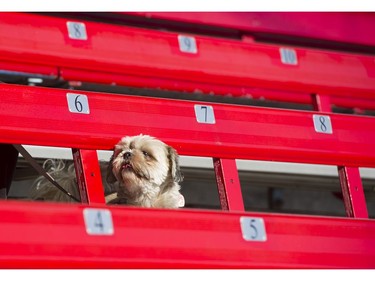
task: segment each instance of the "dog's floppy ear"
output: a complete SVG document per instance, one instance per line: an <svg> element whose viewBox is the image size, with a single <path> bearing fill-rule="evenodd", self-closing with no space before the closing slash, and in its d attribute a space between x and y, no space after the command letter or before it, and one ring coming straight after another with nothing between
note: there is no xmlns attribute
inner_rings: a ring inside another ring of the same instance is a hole
<svg viewBox="0 0 375 281"><path fill-rule="evenodd" d="M109 183L113 183L117 181L117 180L112 170L113 168L114 152L113 153L108 164L107 168L106 181Z"/></svg>
<svg viewBox="0 0 375 281"><path fill-rule="evenodd" d="M179 162L179 157L175 149L169 146L168 147L169 158L170 164L170 170L172 178L173 178L174 182L181 182L183 179L183 175L180 169Z"/></svg>

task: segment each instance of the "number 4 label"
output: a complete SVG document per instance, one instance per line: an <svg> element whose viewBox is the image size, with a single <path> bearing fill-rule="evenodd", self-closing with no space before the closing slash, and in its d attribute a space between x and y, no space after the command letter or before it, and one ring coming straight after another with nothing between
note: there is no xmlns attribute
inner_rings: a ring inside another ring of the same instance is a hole
<svg viewBox="0 0 375 281"><path fill-rule="evenodd" d="M88 99L86 95L76 94L71 93L67 93L67 99L69 111L73 113L89 114L90 112L89 108Z"/></svg>
<svg viewBox="0 0 375 281"><path fill-rule="evenodd" d="M87 234L92 235L113 235L114 231L111 212L109 210L103 209L86 208L83 212L86 230Z"/></svg>

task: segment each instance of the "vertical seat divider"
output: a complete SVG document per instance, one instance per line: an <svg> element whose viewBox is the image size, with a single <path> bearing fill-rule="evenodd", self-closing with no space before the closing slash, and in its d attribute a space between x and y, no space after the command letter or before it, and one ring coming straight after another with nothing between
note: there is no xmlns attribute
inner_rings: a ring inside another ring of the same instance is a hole
<svg viewBox="0 0 375 281"><path fill-rule="evenodd" d="M96 150L72 149L73 156L75 167L78 185L82 203L86 203L90 204L95 203L105 203L104 190L102 184L102 180L98 158Z"/></svg>
<svg viewBox="0 0 375 281"><path fill-rule="evenodd" d="M364 193L361 179L358 167L353 167L339 166L338 168L341 186L343 194L344 201L346 212L348 217L363 218L368 218L368 213Z"/></svg>
<svg viewBox="0 0 375 281"><path fill-rule="evenodd" d="M338 171L343 197L346 213L348 217L361 218L368 218L368 213L365 198L362 182L360 176L359 167L354 167L338 166ZM328 95L312 94L312 102L315 110L323 113L328 111L328 113L332 112L331 107L330 99Z"/></svg>
<svg viewBox="0 0 375 281"><path fill-rule="evenodd" d="M244 206L242 194L241 187L236 164L235 159L229 159L213 158L213 161L216 178L220 201L221 206L222 210L237 211L244 211Z"/></svg>

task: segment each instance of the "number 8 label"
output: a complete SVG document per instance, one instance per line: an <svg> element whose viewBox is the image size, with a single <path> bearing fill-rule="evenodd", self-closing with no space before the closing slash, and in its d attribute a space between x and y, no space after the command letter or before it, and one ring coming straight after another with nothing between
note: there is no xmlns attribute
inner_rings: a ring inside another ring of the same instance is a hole
<svg viewBox="0 0 375 281"><path fill-rule="evenodd" d="M67 26L69 38L77 40L87 40L87 38L86 27L84 23L78 22L67 22Z"/></svg>
<svg viewBox="0 0 375 281"><path fill-rule="evenodd" d="M212 106L204 105L194 105L194 108L197 122L199 123L214 124L216 123L215 119L214 110Z"/></svg>
<svg viewBox="0 0 375 281"><path fill-rule="evenodd" d="M319 133L332 134L333 132L331 123L330 116L322 115L313 115L313 119L314 127L315 131Z"/></svg>
<svg viewBox="0 0 375 281"><path fill-rule="evenodd" d="M70 112L74 113L89 114L90 112L89 108L88 99L86 95L76 94L71 93L67 93L67 96L68 108Z"/></svg>

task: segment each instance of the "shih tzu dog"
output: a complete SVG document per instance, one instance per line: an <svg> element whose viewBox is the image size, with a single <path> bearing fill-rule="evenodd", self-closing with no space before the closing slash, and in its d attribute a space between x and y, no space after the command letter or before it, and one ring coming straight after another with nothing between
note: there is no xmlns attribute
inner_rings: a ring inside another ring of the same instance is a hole
<svg viewBox="0 0 375 281"><path fill-rule="evenodd" d="M136 136L128 136L121 139L116 145L112 156L106 168L101 162L101 169L106 169L106 177L103 177L104 192L106 195L106 202L109 204L124 204L142 207L169 208L174 208L183 207L185 203L183 195L179 192L180 188L179 184L183 179L180 169L178 159L179 157L175 149L167 145L163 142L157 139L147 135L140 135ZM45 179L40 176L33 186L32 198L57 201L69 201L69 198ZM74 173L73 163L70 167L56 168L52 175L67 191L76 196L78 195L78 189Z"/></svg>
<svg viewBox="0 0 375 281"><path fill-rule="evenodd" d="M113 183L117 181L119 184L116 196L112 199L107 197L110 203L117 200L125 199L127 204L146 207L175 208L184 206L184 197L179 193L180 187L179 182L183 181L179 165L177 152L171 147L161 141L146 135L138 135L140 136L126 137L122 138L119 143L115 146L113 155L108 165L107 178L107 183Z"/></svg>

